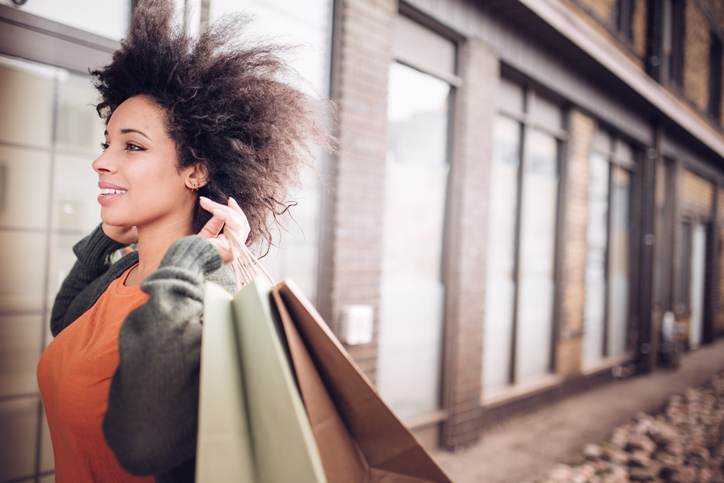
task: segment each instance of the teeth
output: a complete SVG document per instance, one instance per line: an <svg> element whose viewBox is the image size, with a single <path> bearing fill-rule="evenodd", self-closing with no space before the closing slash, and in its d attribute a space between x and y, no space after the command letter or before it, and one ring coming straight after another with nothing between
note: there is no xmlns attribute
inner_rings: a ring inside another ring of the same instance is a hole
<svg viewBox="0 0 724 483"><path fill-rule="evenodd" d="M107 188L101 188L101 194L106 194L104 195L111 194L122 194L126 192L126 190L119 190Z"/></svg>

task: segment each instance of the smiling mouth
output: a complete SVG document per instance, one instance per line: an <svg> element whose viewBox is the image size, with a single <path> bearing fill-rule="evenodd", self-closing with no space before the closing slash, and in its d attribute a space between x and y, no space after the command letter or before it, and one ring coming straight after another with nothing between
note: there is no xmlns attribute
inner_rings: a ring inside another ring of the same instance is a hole
<svg viewBox="0 0 724 483"><path fill-rule="evenodd" d="M102 189L100 195L101 196L114 196L126 194L127 190L125 190L105 189Z"/></svg>
<svg viewBox="0 0 724 483"><path fill-rule="evenodd" d="M97 200L101 205L105 205L125 195L127 192L126 190L102 189L100 194L98 195Z"/></svg>

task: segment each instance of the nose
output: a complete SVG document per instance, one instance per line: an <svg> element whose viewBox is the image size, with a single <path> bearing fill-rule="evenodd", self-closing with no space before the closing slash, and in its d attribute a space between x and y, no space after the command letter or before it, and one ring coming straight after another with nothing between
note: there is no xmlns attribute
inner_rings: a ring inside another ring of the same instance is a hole
<svg viewBox="0 0 724 483"><path fill-rule="evenodd" d="M104 150L92 163L92 167L95 172L99 174L102 173L106 174L111 173L115 173L117 169L111 155L108 150Z"/></svg>

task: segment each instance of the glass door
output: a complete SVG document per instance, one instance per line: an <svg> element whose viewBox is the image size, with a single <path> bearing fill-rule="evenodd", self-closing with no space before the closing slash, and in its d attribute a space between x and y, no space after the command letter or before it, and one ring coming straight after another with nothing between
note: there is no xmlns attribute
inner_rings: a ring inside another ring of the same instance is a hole
<svg viewBox="0 0 724 483"><path fill-rule="evenodd" d="M104 127L93 106L96 94L88 78L63 69L0 55L0 183L0 334L0 427L4 436L0 441L0 481L52 481L54 465L52 451L36 381L36 367L41 352L52 339L49 329L49 315L55 295L75 259L71 247L100 222L99 208L95 200L97 179L90 165L99 153Z"/></svg>

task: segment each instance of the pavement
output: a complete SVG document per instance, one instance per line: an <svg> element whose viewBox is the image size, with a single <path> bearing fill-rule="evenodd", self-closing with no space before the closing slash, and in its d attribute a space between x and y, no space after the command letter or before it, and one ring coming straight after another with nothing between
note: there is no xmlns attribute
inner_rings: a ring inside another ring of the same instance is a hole
<svg viewBox="0 0 724 483"><path fill-rule="evenodd" d="M521 483L545 477L558 463L572 464L582 460L582 451L586 444L599 442L608 438L615 427L627 422L640 411L649 412L658 410L672 395L683 392L689 387L704 384L714 375L724 369L724 338L683 356L680 367L676 370L658 369L651 373L611 382L509 420L484 432L477 444L454 453L436 449L430 453L455 483Z"/></svg>

